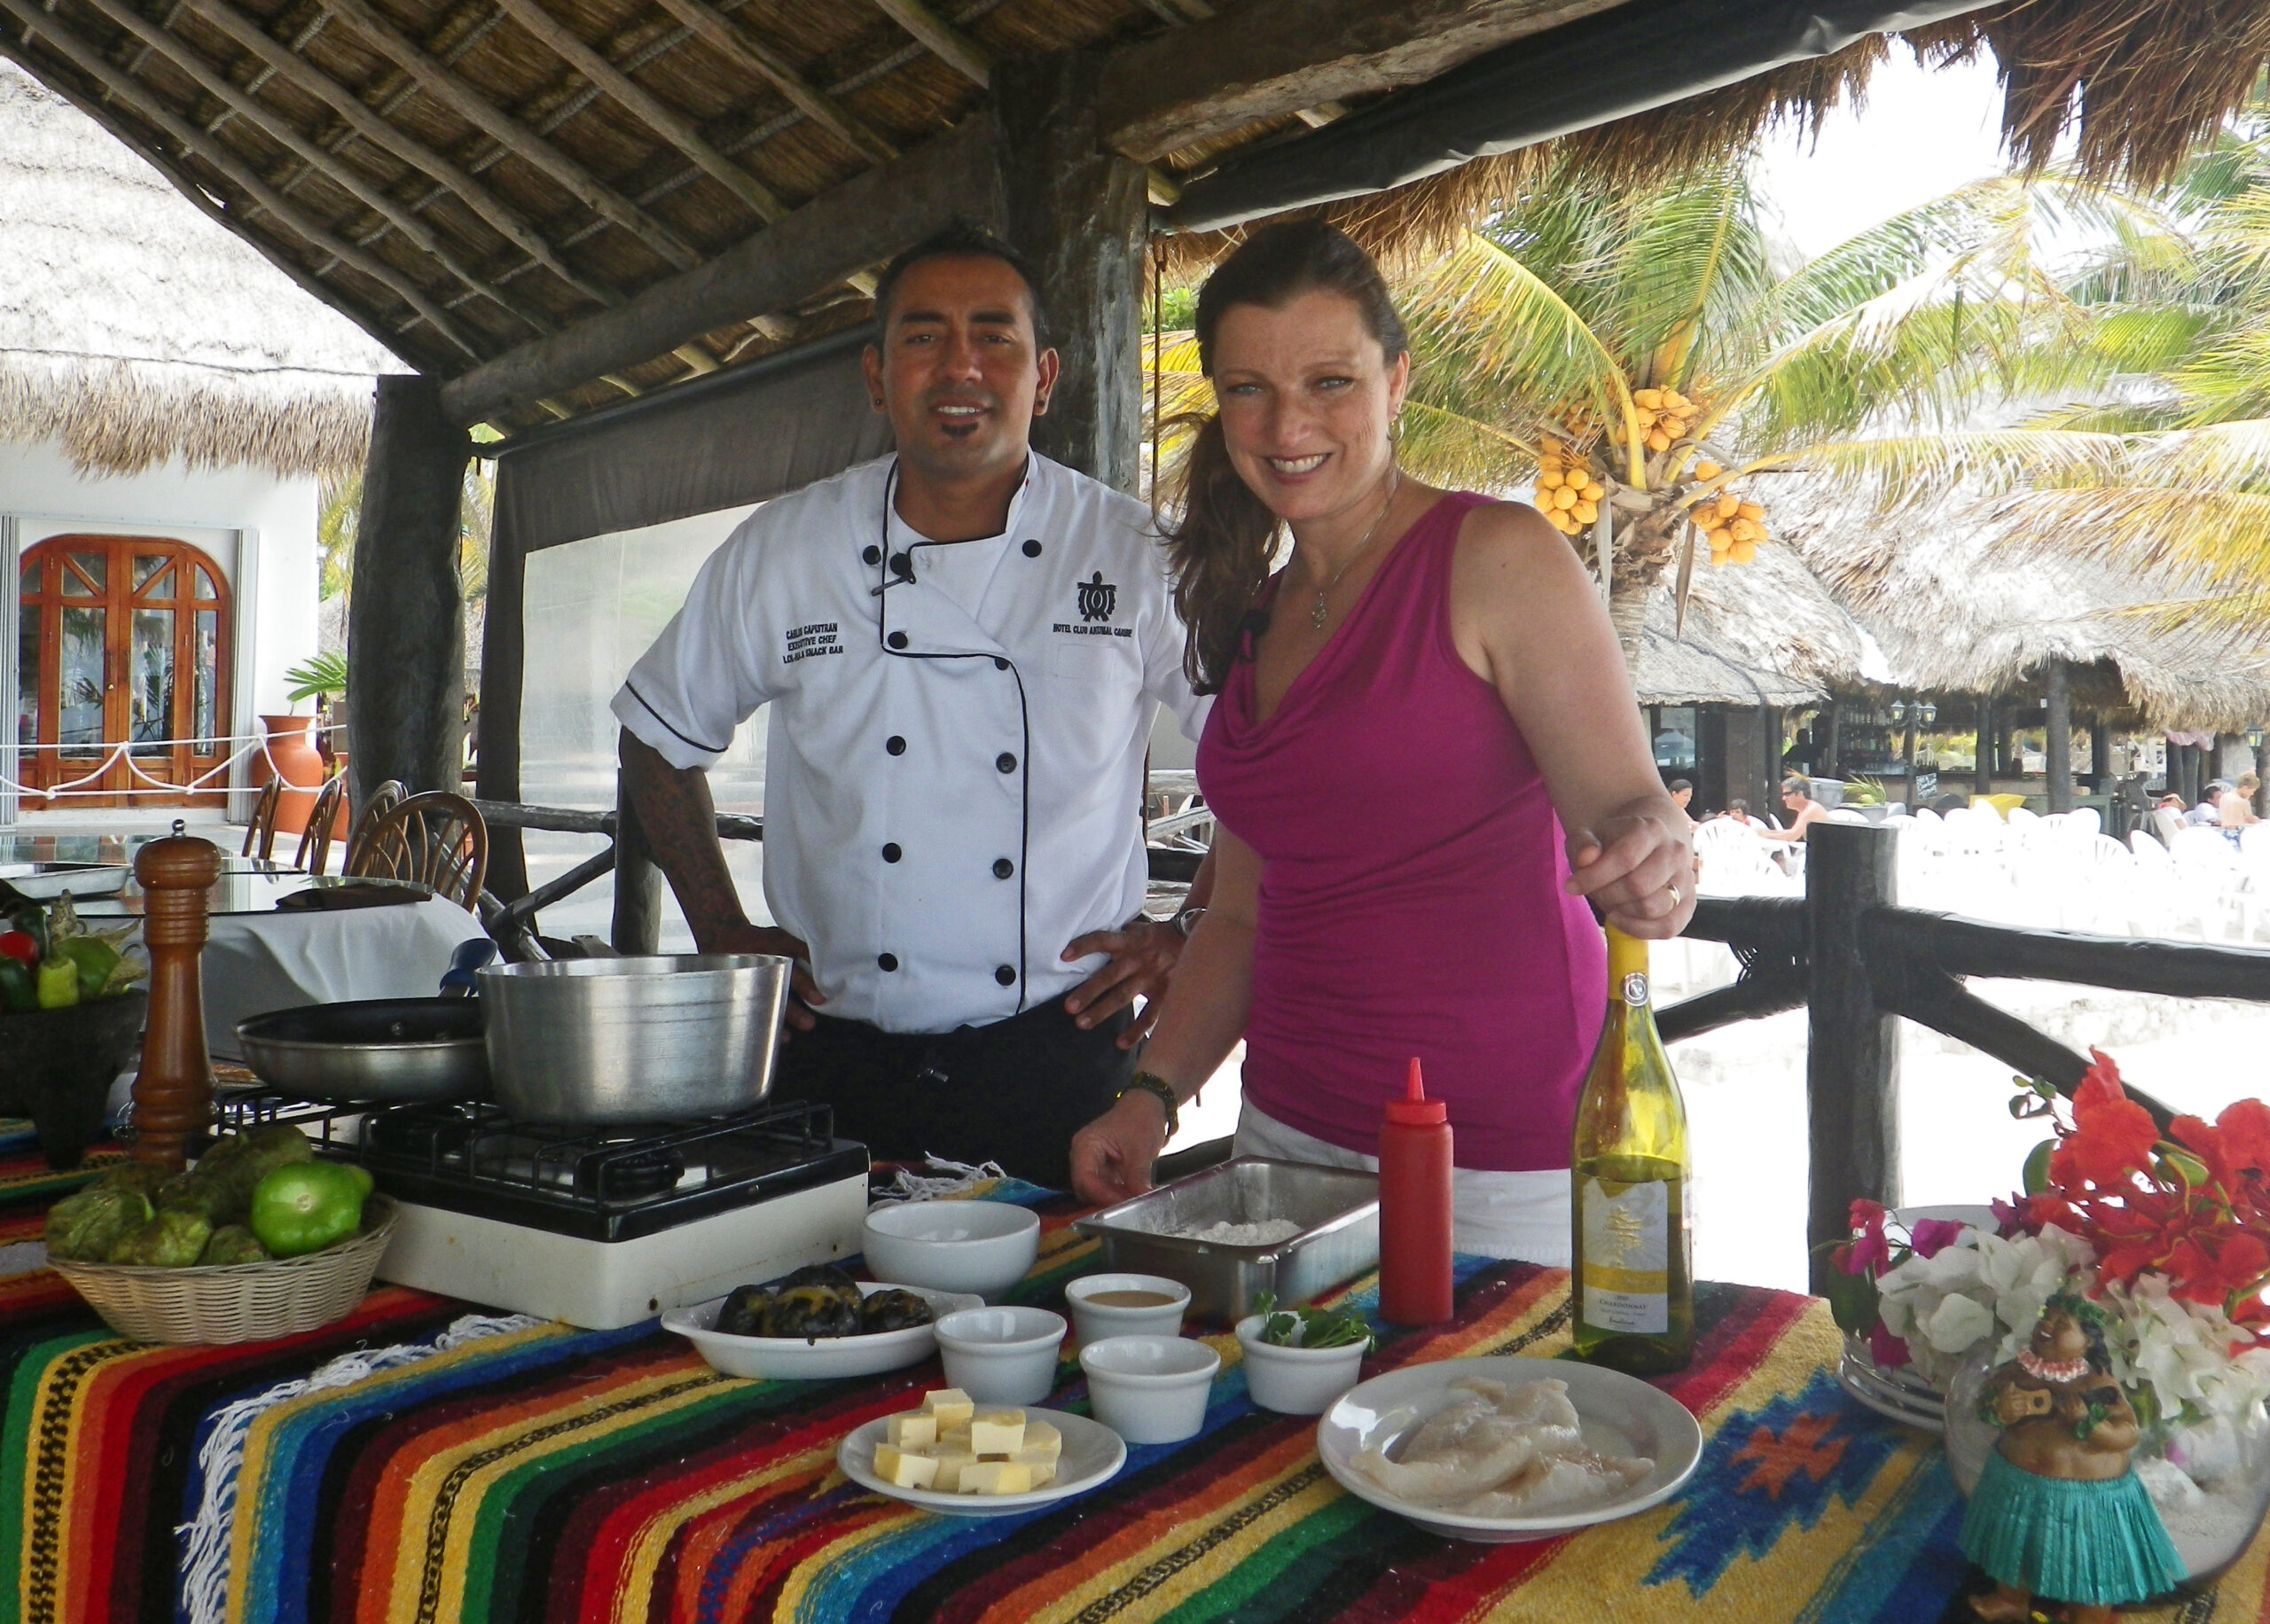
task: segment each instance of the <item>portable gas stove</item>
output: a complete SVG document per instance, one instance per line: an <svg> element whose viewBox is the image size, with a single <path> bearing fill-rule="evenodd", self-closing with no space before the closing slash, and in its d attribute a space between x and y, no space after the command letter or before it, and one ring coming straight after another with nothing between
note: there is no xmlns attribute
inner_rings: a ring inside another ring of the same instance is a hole
<svg viewBox="0 0 2270 1624"><path fill-rule="evenodd" d="M796 1102L699 1120L600 1129L513 1121L491 1104L411 1104L356 1114L342 1110L324 1113L321 1135L329 1152L363 1163L401 1212L378 1274L395 1283L598 1330L615 1328L858 1250L867 1201L868 1153L862 1144L834 1138L832 1111L824 1104Z"/></svg>

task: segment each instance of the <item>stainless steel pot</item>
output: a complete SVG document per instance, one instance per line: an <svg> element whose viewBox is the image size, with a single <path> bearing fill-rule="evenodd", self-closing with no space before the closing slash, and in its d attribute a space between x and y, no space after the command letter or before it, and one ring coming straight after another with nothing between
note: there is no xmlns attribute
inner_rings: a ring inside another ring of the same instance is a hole
<svg viewBox="0 0 2270 1624"><path fill-rule="evenodd" d="M236 1023L235 1030L247 1064L263 1081L298 1097L320 1101L402 1102L458 1097L480 1093L488 1081L481 1007L466 998L435 998L350 1002L301 1007L257 1015Z"/></svg>
<svg viewBox="0 0 2270 1624"><path fill-rule="evenodd" d="M593 1124L643 1122L748 1110L769 1095L780 1025L788 996L791 960L771 955L635 956L495 964L477 972L495 1098L513 1116L537 1121Z"/></svg>

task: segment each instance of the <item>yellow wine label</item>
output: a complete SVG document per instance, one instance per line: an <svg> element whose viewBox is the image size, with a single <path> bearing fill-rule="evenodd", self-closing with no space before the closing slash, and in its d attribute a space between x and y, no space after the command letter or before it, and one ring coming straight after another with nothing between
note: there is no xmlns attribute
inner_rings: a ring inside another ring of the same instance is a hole
<svg viewBox="0 0 2270 1624"><path fill-rule="evenodd" d="M1583 1238L1582 1318L1586 1324L1611 1331L1644 1334L1662 1333L1669 1329L1670 1185L1662 1180L1627 1184L1593 1178L1585 1181L1580 1196Z"/></svg>

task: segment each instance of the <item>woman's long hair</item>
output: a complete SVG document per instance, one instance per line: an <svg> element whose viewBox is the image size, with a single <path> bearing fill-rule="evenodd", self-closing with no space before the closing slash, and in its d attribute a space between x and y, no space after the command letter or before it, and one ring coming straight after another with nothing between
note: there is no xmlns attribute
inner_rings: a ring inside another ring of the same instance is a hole
<svg viewBox="0 0 2270 1624"><path fill-rule="evenodd" d="M1279 519L1242 480L1231 461L1217 414L1202 417L1181 472L1182 511L1163 529L1175 582L1175 604L1187 628L1185 669L1196 691L1213 694L1223 687L1239 652L1244 624L1255 596L1269 574ZM1270 226L1252 236L1211 274L1199 296L1194 326L1202 374L1214 374L1213 346L1222 315L1235 305L1280 308L1304 293L1321 290L1337 293L1351 301L1389 365L1408 349L1407 335L1377 265L1361 247L1329 223L1311 220Z"/></svg>

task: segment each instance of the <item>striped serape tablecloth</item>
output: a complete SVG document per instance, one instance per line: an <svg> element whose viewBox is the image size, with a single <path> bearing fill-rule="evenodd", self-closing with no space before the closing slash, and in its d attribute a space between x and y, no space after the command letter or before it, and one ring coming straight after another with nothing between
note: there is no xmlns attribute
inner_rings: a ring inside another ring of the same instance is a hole
<svg viewBox="0 0 2270 1624"><path fill-rule="evenodd" d="M1699 1286L1700 1349L1690 1370L1660 1383L1703 1419L1706 1455L1687 1489L1656 1510L1557 1541L1507 1546L1442 1542L1338 1490L1316 1458L1313 1421L1257 1411L1247 1399L1234 1338L1211 1339L1225 1358L1203 1434L1184 1444L1132 1448L1120 1476L1095 1492L1025 1515L984 1520L935 1517L859 1490L834 1466L839 1439L942 1380L935 1362L884 1378L838 1383L759 1383L722 1377L653 1323L606 1333L505 1316L403 1288L376 1289L349 1320L289 1340L242 1347L158 1348L117 1340L50 1270L0 1275L0 1615L34 1624L117 1620L615 1621L783 1620L1729 1620L1734 1624L1965 1620L1972 1576L1953 1543L1961 1511L1936 1442L1853 1404L1832 1378L1838 1341L1821 1303L1761 1288ZM1566 1349L1566 1277L1560 1271L1462 1259L1455 1323L1392 1338L1366 1366L1366 1376L1416 1360ZM1041 1259L1018 1298L1049 1303L1093 1258L1068 1204L1022 1190L1045 1217ZM2185 1604L2131 1616L2221 1621L2264 1618L2266 1547L2260 1539L2235 1571ZM0 1160L0 1250L36 1237L43 1206L74 1183L21 1159ZM1068 1361L1052 1404L1084 1409L1077 1364Z"/></svg>

